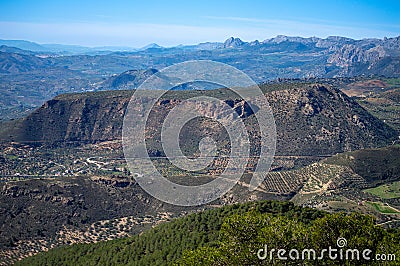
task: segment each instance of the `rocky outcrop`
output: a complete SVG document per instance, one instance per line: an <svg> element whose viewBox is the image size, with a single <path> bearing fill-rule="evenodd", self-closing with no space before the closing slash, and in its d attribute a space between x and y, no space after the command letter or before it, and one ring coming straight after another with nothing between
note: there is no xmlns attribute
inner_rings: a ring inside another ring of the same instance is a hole
<svg viewBox="0 0 400 266"><path fill-rule="evenodd" d="M245 44L245 42L244 42L239 38L229 37L231 38L229 38L224 42L223 47L226 48L236 48L241 46Z"/></svg>
<svg viewBox="0 0 400 266"><path fill-rule="evenodd" d="M330 56L327 61L327 63L332 64L342 67L351 65L357 63L364 63L373 64L385 57L387 54L384 48L380 45L367 49L358 46L353 44L344 45Z"/></svg>
<svg viewBox="0 0 400 266"><path fill-rule="evenodd" d="M340 152L357 149L383 146L389 144L392 139L396 138L395 131L360 107L357 103L339 91L322 85L300 85L296 88L277 90L266 94L274 114L278 136L277 152L281 154L311 155L320 154L334 154ZM2 140L28 141L48 143L63 143L67 142L82 143L121 139L123 120L127 105L134 91L108 91L103 92L63 95L49 101L26 118L12 123L0 136ZM181 96L186 92L174 92L171 96L161 100L154 107L152 118L148 123L149 131L156 135L157 129L169 112L182 101ZM246 122L251 135L256 137L257 125L253 115L253 110L241 99L228 95L225 102L233 108ZM213 106L205 104L202 108L213 117L219 112ZM214 95L215 91L205 91L201 92L189 92L194 95L198 93ZM198 133L193 132L193 137Z"/></svg>

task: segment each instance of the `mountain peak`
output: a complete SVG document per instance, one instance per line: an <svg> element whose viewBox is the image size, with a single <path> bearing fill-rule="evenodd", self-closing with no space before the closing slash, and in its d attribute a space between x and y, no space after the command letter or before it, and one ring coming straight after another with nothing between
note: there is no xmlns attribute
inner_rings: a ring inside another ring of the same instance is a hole
<svg viewBox="0 0 400 266"><path fill-rule="evenodd" d="M163 48L163 47L155 43L151 43L141 48L141 50L152 49L158 49Z"/></svg>
<svg viewBox="0 0 400 266"><path fill-rule="evenodd" d="M239 38L229 37L231 38L229 38L225 41L223 46L225 47L223 48L234 48L242 46L242 45L246 43L244 42Z"/></svg>

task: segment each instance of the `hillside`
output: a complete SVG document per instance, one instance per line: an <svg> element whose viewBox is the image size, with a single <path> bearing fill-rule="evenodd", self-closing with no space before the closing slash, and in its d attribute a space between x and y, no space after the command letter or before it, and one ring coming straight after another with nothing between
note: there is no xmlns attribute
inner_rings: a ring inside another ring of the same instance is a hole
<svg viewBox="0 0 400 266"><path fill-rule="evenodd" d="M62 245L76 243L89 243L113 239L136 234L156 224L193 211L223 206L239 202L255 201L268 199L281 200L291 200L297 204L330 211L356 211L369 214L376 217L378 223L386 223L390 227L397 227L400 214L385 214L370 208L367 202L380 202L400 210L399 197L384 199L362 191L367 188L400 180L399 167L400 150L398 146L391 146L387 148L355 151L335 156L296 170L275 172L268 173L262 185L255 192L249 192L246 186L249 178L248 174L230 191L220 199L208 205L197 208L180 208L168 205L156 200L143 191L125 170L126 164L118 152L120 146L112 142L106 142L81 147L57 149L34 148L28 145L6 145L1 160L6 169L0 169L4 173L12 174L15 168L19 175L14 174L10 180L3 177L5 182L0 191L0 198L2 225L0 233L0 254L12 260ZM178 180L196 182L196 177L175 173ZM169 169L164 167L165 175L174 175ZM279 155L275 160L283 161Z"/></svg>
<svg viewBox="0 0 400 266"><path fill-rule="evenodd" d="M125 89L125 90L130 89L134 89L140 86L144 81L158 71L155 69L149 69L147 70L130 70L122 73L118 75L113 76L103 82L99 85L99 89L114 89L118 90Z"/></svg>
<svg viewBox="0 0 400 266"><path fill-rule="evenodd" d="M263 89L273 111L277 128L277 155L330 155L351 150L384 146L391 143L393 139L397 138L395 131L360 107L356 102L337 90L323 85L309 85L300 83L289 85L264 85ZM85 143L121 139L122 122L126 107L133 92L129 91L110 91L104 92L63 95L50 100L26 118L8 123L1 130L0 138L4 141L40 142L54 144L66 142ZM150 130L156 132L154 127L160 123L170 109L179 104L181 100L187 97L197 95L217 95L227 102L233 101L243 105L240 99L235 98L227 91L212 91L188 92L173 92L167 93L162 104L157 104L155 108L156 116L149 122ZM244 120L248 124L251 137L256 138L256 123L253 115L247 114ZM155 143L150 149L157 150L162 154L161 148ZM192 131L187 134L197 136L199 132ZM212 133L219 133L217 127Z"/></svg>
<svg viewBox="0 0 400 266"><path fill-rule="evenodd" d="M379 222L391 227L398 227L400 218L400 200L396 190L385 190L382 188L395 187L400 180L400 147L397 145L378 149L366 149L339 154L323 160L319 162L297 170L280 174L291 180L302 180L302 187L292 199L293 203L329 211L355 211L368 214L377 217ZM377 193L371 193L377 191Z"/></svg>
<svg viewBox="0 0 400 266"><path fill-rule="evenodd" d="M375 150L355 151L323 160L328 156L345 151L390 145L397 136L394 130L362 108L356 101L331 86L304 82L292 81L261 86L273 110L276 122L278 139L276 156L270 172L261 186L256 191L249 192L248 187L253 165L249 163L248 170L237 185L222 197L206 206L190 208L179 208L165 204L151 197L140 188L127 167L122 149L121 138L122 118L133 91L114 90L61 95L49 101L25 118L5 123L0 127L1 137L0 172L2 185L0 189L0 230L0 255L11 261L66 244L103 241L134 235L162 222L191 212L243 202L265 200L292 200L300 205L309 206L331 211L342 210L356 210L376 216L378 221L395 227L396 214L387 215L371 208L372 204L389 204L391 209L400 206L398 199L382 199L362 191L378 185L398 181L398 150L396 146ZM147 123L149 136L148 151L156 167L174 182L192 184L209 181L217 176L224 164L214 164L210 166L210 173L199 172L193 173L179 171L164 159L157 129L167 113L183 100L193 96L206 95L222 99L242 117L247 127L255 153L257 146L257 126L254 116L244 101L225 89L206 91L170 91L155 105L153 115ZM229 148L224 133L219 126L205 120L195 122L182 130L182 148L191 155L197 152L198 141L205 136L213 136L222 148Z"/></svg>
<svg viewBox="0 0 400 266"><path fill-rule="evenodd" d="M400 145L392 146L379 149L365 149L337 155L325 160L326 164L341 165L351 168L355 173L361 176L369 183L376 185L384 181L387 182L400 180Z"/></svg>
<svg viewBox="0 0 400 266"><path fill-rule="evenodd" d="M172 206L157 200L145 192L138 184L130 173L123 157L121 145L117 142L103 142L76 147L58 148L47 148L42 146L11 143L1 144L0 165L1 184L0 189L0 257L11 261L57 246L75 243L89 243L114 239L137 234L148 228L177 216L181 216L193 211L217 207L238 202L244 202L252 200L286 200L291 198L287 195L268 194L261 190L249 191L245 180L236 186L226 195L208 205L190 208ZM170 171L167 167L163 167L163 171L172 178L194 183L200 180L215 178L209 175L190 176ZM163 161L154 163L163 166Z"/></svg>
<svg viewBox="0 0 400 266"><path fill-rule="evenodd" d="M365 149L338 154L301 168L289 171L269 172L266 177L261 187L267 192L279 194L294 194L301 190L310 194L313 193L326 192L329 190L337 192L342 188L347 189L351 188L362 189L369 187L375 187L382 184L400 181L400 146L396 145L377 149ZM396 205L400 205L399 201Z"/></svg>
<svg viewBox="0 0 400 266"><path fill-rule="evenodd" d="M45 59L39 58L33 55L18 53L20 51L6 52L0 51L0 74L16 74L33 71L48 68L50 65L50 61Z"/></svg>
<svg viewBox="0 0 400 266"><path fill-rule="evenodd" d="M377 252L398 252L398 240L400 236L398 231L386 231L380 227L375 227L374 220L369 217L355 214L350 215L340 214L331 215L311 209L297 207L289 203L269 202L259 202L229 206L186 216L158 226L138 236L113 241L87 245L83 244L59 248L31 257L20 262L15 265L49 264L82 265L94 265L99 264L118 265L232 265L232 261L236 265L265 265L263 261L258 259L254 251L267 245L269 247L277 245L281 248L288 247L301 249L306 247L318 250L326 246L336 246L336 240L340 237L345 237L350 247L368 247ZM324 238L326 230L330 230L329 236ZM279 261L274 261L273 265L281 265ZM328 259L317 263L327 263Z"/></svg>
<svg viewBox="0 0 400 266"><path fill-rule="evenodd" d="M385 90L380 93L373 93L365 97L360 98L358 100L359 104L369 111L375 116L379 118L384 121L395 129L400 133L400 88L392 88L394 89Z"/></svg>
<svg viewBox="0 0 400 266"><path fill-rule="evenodd" d="M228 39L224 42L172 47L168 48L161 47L135 50L115 47L91 48L67 45L40 45L24 41L0 41L0 43L11 47L2 46L0 56L0 78L7 81L7 86L0 86L0 92L8 97L0 100L0 107L5 106L9 108L20 105L32 104L32 99L35 99L34 105L39 106L57 95L68 92L78 92L105 89L126 89L125 85L120 87L117 80L115 85L107 84L119 75L129 80L134 72L144 72L148 69L161 69L167 66L189 60L211 60L229 64L243 71L258 83L283 78L325 78L362 76L367 77L373 75L378 76L399 77L400 47L399 43L400 37L380 39L369 39L357 40L336 36L323 39L314 37L310 38L283 36L279 36L261 41L246 42L234 37ZM131 81L133 87L140 83L140 78L135 81ZM64 78L71 75L75 77L70 79ZM4 117L0 108L0 118ZM58 79L63 80L62 87Z"/></svg>

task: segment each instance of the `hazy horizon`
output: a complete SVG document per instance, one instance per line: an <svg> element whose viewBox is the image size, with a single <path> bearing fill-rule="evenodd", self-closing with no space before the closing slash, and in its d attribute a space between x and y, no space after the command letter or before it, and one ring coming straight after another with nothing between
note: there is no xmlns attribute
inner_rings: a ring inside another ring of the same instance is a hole
<svg viewBox="0 0 400 266"><path fill-rule="evenodd" d="M209 41L195 43L181 44L165 46L155 42L151 42L144 45L136 47L132 46L116 45L99 45L93 46L77 44L55 43L44 43L36 42L31 40L23 39L0 39L0 40L5 41L25 41L42 45L58 45L73 46L87 48L94 48L92 49L101 48L119 48L140 49L152 45L160 45L161 47L168 48L176 47L182 45L186 46L197 45L203 43L222 43L231 37L239 38L243 41L248 42L257 41L255 40L244 40L239 37L235 36L231 36L223 40ZM297 36L284 35L280 35L272 36L267 38L261 39L256 39L261 42L265 40L275 38L279 36L293 37L308 38L316 38L325 39L329 37L345 37L347 36L333 35L324 37L316 36ZM382 38L371 38L365 37L367 38L350 38L355 40L370 39L384 39ZM386 38L394 38L400 36L400 34L396 36L388 37ZM351 37L346 37L349 38Z"/></svg>
<svg viewBox="0 0 400 266"><path fill-rule="evenodd" d="M93 47L106 46L142 47L153 42L163 46L191 45L204 42L220 42L232 36L240 38L245 41L263 40L280 35L325 38L329 36L341 36L355 39L393 37L400 35L400 17L398 13L400 6L399 1L337 1L333 2L311 1L302 2L286 1L277 2L259 1L248 2L238 1L233 5L228 1L206 1L189 3L182 1L164 1L141 2L120 0L109 2L86 1L82 3L75 1L53 1L45 0L32 2L28 1L1 1L0 39L15 40L26 40L42 44L61 44Z"/></svg>

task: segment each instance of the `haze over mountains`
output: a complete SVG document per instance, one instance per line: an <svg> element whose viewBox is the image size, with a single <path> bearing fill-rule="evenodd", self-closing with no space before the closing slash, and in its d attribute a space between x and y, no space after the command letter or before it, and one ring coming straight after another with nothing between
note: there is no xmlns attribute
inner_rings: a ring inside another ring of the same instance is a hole
<svg viewBox="0 0 400 266"><path fill-rule="evenodd" d="M0 91L3 96L0 100L0 118L7 119L18 117L57 95L64 93L102 90L109 89L120 89L121 85L115 87L107 79L127 71L134 70L161 69L172 64L189 60L213 60L229 64L243 71L258 83L281 78L344 77L366 75L396 77L400 76L400 37L392 38L355 40L342 37L310 38L278 36L264 41L245 42L237 38L230 38L222 43L202 43L195 45L166 48L153 44L138 50L131 50L118 47L108 47L92 48L58 45L42 45L25 41L0 41L0 76L1 80ZM137 87L138 83L129 88Z"/></svg>
<svg viewBox="0 0 400 266"><path fill-rule="evenodd" d="M7 46L35 52L51 52L61 54L76 54L91 53L101 51L105 52L122 51L136 51L145 50L150 48L161 49L168 49L175 48L188 49L211 50L221 48L236 48L242 46L257 46L265 44L278 44L284 42L291 42L305 44L313 44L317 47L334 49L333 46L346 44L353 45L366 46L370 45L370 49L374 46L382 46L385 48L394 49L398 49L398 38L388 38L380 39L374 38L357 40L345 37L335 36L330 36L326 38L312 37L296 37L281 35L261 41L257 40L247 42L235 37L231 37L222 42L206 42L195 45L181 45L168 47L164 47L154 43L149 44L143 47L139 48L124 46L107 46L89 47L78 45L52 44L39 44L34 42L23 40L0 40L0 46Z"/></svg>
<svg viewBox="0 0 400 266"><path fill-rule="evenodd" d="M119 47L97 47L93 48L75 45L49 44L41 44L20 40L0 40L0 52L34 55L38 57L52 57L76 55L101 55L106 56L112 54L121 56L146 51L146 54L162 55L177 56L182 53L192 59L211 59L215 60L222 55L231 55L229 50L234 49L241 53L246 52L251 53L255 56L260 55L259 61L251 63L270 63L265 59L275 59L272 55L282 53L305 55L320 57L327 55L325 62L326 66L335 66L340 68L358 65L365 65L371 74L374 74L375 64L384 58L392 60L400 56L399 48L400 44L399 38L369 39L356 40L337 36L332 36L325 39L314 37L307 38L278 35L279 36L261 41L245 42L238 38L231 37L224 42L208 42L195 45L182 45L166 48L153 43L141 48ZM336 73L331 69L314 72L305 71L300 67L305 60L299 60L298 67L292 66L294 72L298 72L297 77L347 75L358 74L345 69ZM1 68L3 73L19 73L13 70L12 65L3 65ZM220 51L215 54L204 53L204 51L215 51ZM101 65L97 65L99 73L104 70ZM400 74L393 68L394 73L389 72L385 74ZM390 62L386 62L378 68L383 67ZM269 79L274 77L267 76L264 78ZM240 56L238 60L243 60ZM246 70L246 66L241 67ZM202 51L202 53L195 52ZM272 58L265 58L267 56ZM254 78L261 78L256 76Z"/></svg>

